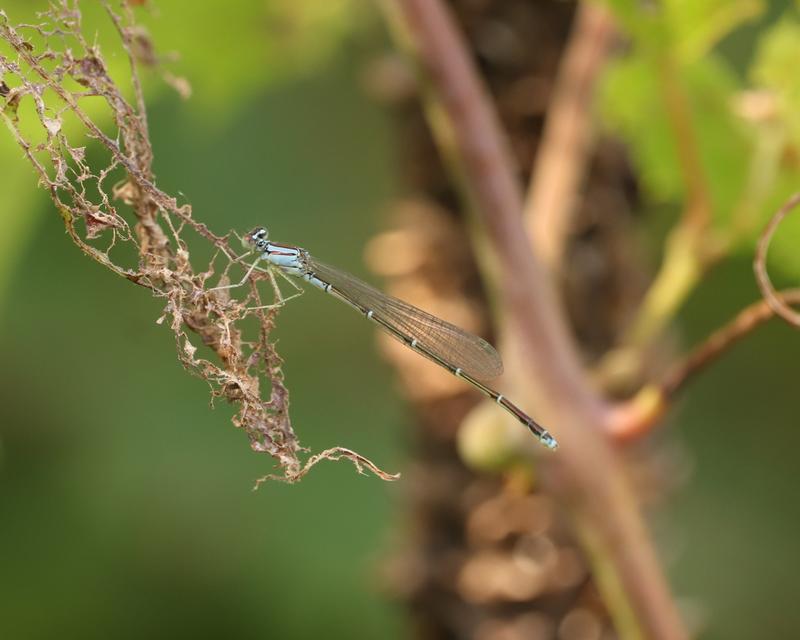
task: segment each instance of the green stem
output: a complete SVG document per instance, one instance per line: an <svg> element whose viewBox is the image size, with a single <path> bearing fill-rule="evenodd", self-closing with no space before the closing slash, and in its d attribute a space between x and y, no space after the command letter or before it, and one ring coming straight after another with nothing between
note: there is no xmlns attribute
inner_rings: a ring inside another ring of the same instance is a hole
<svg viewBox="0 0 800 640"><path fill-rule="evenodd" d="M664 259L661 267L646 294L637 316L623 341L627 347L639 350L647 347L654 337L659 336L672 319L700 280L706 268L703 245L706 241L705 236L697 233L694 227L678 226L670 234L666 242Z"/></svg>

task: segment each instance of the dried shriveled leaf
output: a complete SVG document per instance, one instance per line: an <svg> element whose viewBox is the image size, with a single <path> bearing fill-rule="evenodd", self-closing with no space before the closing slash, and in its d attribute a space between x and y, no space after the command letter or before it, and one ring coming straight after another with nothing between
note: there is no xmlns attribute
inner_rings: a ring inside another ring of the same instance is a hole
<svg viewBox="0 0 800 640"><path fill-rule="evenodd" d="M368 469L386 481L395 477L380 470L372 461L346 448L333 448L302 462L303 450L292 427L289 412L289 393L283 381L282 361L270 339L277 309L251 311L264 306L259 289L254 284L243 298L205 287L222 262L221 280L227 280L238 259L227 238L215 234L193 217L191 208L158 188L152 168L152 154L138 66L158 67L161 61L146 31L133 21L132 3L123 6L123 16L105 2L110 31L116 30L120 47L133 70L133 101L128 99L129 89L118 86L98 45L82 33L78 5L62 0L52 3L37 25L24 27L37 37L25 39L0 10L0 39L13 53L13 59L0 52L0 95L5 99L0 115L54 203L73 242L89 257L126 279L147 288L165 304L159 324L169 315L178 358L185 368L208 383L213 398L223 398L239 407L232 422L244 431L253 450L274 457L288 482L300 480L320 459L350 459L361 473ZM215 257L198 269L191 259L188 238L213 246ZM114 246L125 243L134 247L137 258L134 265L116 260ZM167 79L187 96L190 90L184 80L167 75ZM249 334L243 321L254 314L258 322L254 335ZM89 140L94 145L91 167L87 161L86 146ZM201 358L199 342L214 354ZM33 109L21 108L26 100L32 101ZM114 132L106 133L107 123L114 123ZM269 400L262 399L263 390L268 390ZM74 91L75 84L88 90ZM99 103L106 113L95 111Z"/></svg>

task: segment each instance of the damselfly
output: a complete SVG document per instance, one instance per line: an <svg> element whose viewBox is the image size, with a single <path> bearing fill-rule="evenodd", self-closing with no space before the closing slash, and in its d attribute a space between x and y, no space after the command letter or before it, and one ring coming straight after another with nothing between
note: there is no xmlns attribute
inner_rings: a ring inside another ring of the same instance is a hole
<svg viewBox="0 0 800 640"><path fill-rule="evenodd" d="M302 248L268 241L268 231L260 226L244 237L245 247L260 254L245 276L243 283L261 259L283 274L300 278L347 303L413 350L463 379L492 399L532 432L544 446L555 450L559 444L551 434L504 396L481 382L499 376L503 369L501 358L495 349L486 341L398 299L387 295L343 271L318 261Z"/></svg>

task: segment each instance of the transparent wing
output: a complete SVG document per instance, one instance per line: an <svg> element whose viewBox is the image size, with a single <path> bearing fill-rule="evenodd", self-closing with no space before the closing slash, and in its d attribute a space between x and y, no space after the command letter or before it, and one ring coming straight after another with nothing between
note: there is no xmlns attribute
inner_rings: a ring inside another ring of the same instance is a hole
<svg viewBox="0 0 800 640"><path fill-rule="evenodd" d="M373 315L378 317L395 328L410 339L416 339L420 346L479 380L487 380L498 377L503 371L502 361L497 351L486 341L436 317L398 299L387 295L351 275L332 266L324 264L309 256L308 261L309 270L321 280L330 284L363 308L373 311Z"/></svg>

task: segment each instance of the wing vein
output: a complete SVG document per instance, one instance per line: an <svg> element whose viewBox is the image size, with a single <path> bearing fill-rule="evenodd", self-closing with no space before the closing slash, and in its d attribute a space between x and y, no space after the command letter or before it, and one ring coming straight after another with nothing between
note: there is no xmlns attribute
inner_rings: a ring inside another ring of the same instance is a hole
<svg viewBox="0 0 800 640"><path fill-rule="evenodd" d="M403 301L387 295L375 288L345 272L309 257L308 262L309 270L322 280L328 283L388 323L438 357L477 379L487 380L498 377L503 371L502 361L496 350L486 341Z"/></svg>

